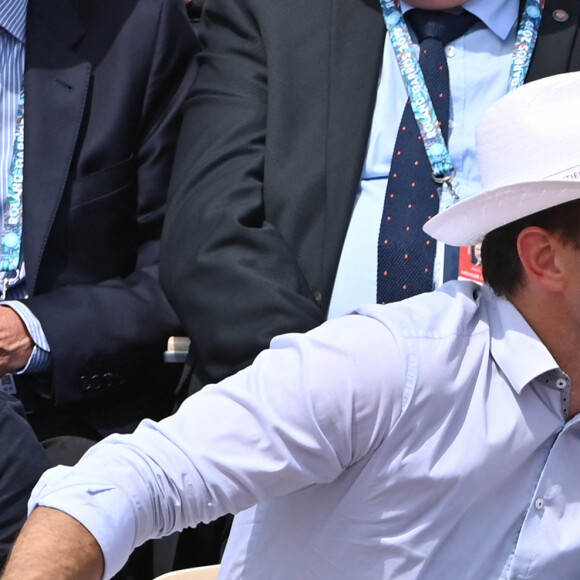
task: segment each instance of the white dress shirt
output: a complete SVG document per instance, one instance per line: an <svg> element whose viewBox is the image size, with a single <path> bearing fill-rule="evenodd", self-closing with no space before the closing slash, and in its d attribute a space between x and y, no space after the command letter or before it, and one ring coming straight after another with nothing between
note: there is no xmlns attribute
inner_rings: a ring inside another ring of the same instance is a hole
<svg viewBox="0 0 580 580"><path fill-rule="evenodd" d="M360 314L332 320L305 335L291 334L278 337L251 367L187 399L175 416L158 423L144 421L133 436L112 436L93 448L75 468L59 467L45 473L33 494L30 506L45 505L64 510L84 524L98 539L106 558L106 579L119 569L134 547L147 539L260 504L236 518L219 577L227 580L530 579L577 579L580 568L580 448L580 416L567 420L570 381L517 310L509 301L495 297L488 287L464 281L447 283L440 290L391 305L362 307Z"/></svg>
<svg viewBox="0 0 580 580"><path fill-rule="evenodd" d="M481 22L446 48L450 80L450 125L448 147L457 175L454 181L458 195L464 199L480 191L480 178L475 155L475 127L486 109L507 92L509 74L516 35L519 6L519 0L470 0L462 6L480 18ZM394 146L407 95L390 40L386 36L382 69L366 158L349 228L345 239L329 308L329 318L347 314L361 304L376 302L377 247L385 194ZM443 273L439 268L435 285L440 285ZM410 7L402 0L401 9L405 13Z"/></svg>

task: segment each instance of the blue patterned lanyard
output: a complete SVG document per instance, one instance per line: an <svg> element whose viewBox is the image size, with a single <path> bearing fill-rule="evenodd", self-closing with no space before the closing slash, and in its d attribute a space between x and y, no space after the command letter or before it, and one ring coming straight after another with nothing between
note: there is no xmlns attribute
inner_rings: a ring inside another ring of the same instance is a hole
<svg viewBox="0 0 580 580"><path fill-rule="evenodd" d="M7 288L19 279L19 272L22 226L22 202L23 180L24 148L24 88L21 88L17 113L13 154L9 174L8 189L0 247L0 271L4 273L3 286L0 299L4 299Z"/></svg>
<svg viewBox="0 0 580 580"><path fill-rule="evenodd" d="M432 169L434 181L449 190L454 199L459 199L453 188L453 181L455 170L438 122L413 45L406 23L396 0L380 0L386 26L398 64ZM527 0L518 31L512 59L508 88L508 92L523 84L530 63L540 24L545 0Z"/></svg>

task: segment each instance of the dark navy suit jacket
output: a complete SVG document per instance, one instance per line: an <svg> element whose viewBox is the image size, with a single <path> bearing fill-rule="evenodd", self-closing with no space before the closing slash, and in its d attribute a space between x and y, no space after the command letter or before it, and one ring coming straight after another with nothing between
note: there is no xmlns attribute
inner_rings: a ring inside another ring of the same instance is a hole
<svg viewBox="0 0 580 580"><path fill-rule="evenodd" d="M180 332L179 324L158 283L159 237L164 216L167 188L184 98L188 97L197 69L195 58L199 46L181 0L29 0L26 47L23 224L23 246L29 307L38 318L47 337L54 361L52 373L17 378L18 394L29 410L53 406L72 413L100 434L131 429L143 416L160 416L168 410L172 385L164 374L163 354L168 336Z"/></svg>

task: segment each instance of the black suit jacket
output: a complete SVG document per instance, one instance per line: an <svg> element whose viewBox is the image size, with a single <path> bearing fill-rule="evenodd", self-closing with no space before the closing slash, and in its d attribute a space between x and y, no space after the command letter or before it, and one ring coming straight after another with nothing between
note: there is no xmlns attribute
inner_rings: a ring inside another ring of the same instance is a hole
<svg viewBox="0 0 580 580"><path fill-rule="evenodd" d="M197 372L202 382L218 379L249 363L274 335L290 331L305 331L324 321L344 239L347 230L367 148L385 37L385 25L378 0L269 0L205 0L206 47L194 96L189 102L181 134L162 245L162 282L191 339ZM529 79L579 68L580 48L577 42L580 5L573 0L548 3ZM553 8L567 8L571 18L563 24L552 20Z"/></svg>
<svg viewBox="0 0 580 580"><path fill-rule="evenodd" d="M167 189L183 101L189 93L196 72L195 55L198 48L182 0L29 0L26 47L23 224L23 248L29 297L26 304L38 318L47 337L54 361L52 372L45 376L26 375L18 378L19 395L30 410L49 404L71 411L100 433L130 429L142 416L159 414L173 386L162 381L163 364L162 357L168 335L179 332L179 324L158 283L158 250Z"/></svg>

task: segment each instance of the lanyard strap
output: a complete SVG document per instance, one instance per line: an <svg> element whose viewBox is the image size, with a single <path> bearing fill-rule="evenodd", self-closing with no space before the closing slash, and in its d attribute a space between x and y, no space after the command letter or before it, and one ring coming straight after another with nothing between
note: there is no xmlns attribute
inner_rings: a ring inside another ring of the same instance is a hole
<svg viewBox="0 0 580 580"><path fill-rule="evenodd" d="M523 84L528 71L532 55L537 38L542 16L545 0L527 0L521 20L512 57L512 63L510 71L510 76L508 84L508 92L510 92Z"/></svg>
<svg viewBox="0 0 580 580"><path fill-rule="evenodd" d="M396 0L380 0L386 27L418 126L431 167L434 181L448 186L453 194L452 180L455 175L455 170L437 119L413 45L406 23ZM523 83L530 63L540 24L545 0L527 0L521 19L512 58L508 91L515 89Z"/></svg>
<svg viewBox="0 0 580 580"><path fill-rule="evenodd" d="M8 187L0 247L0 272L13 274L5 278L18 279L19 274L18 269L20 261L21 236L22 232L22 201L23 179L24 133L24 87L20 92L16 122L15 135L12 160L9 173Z"/></svg>

